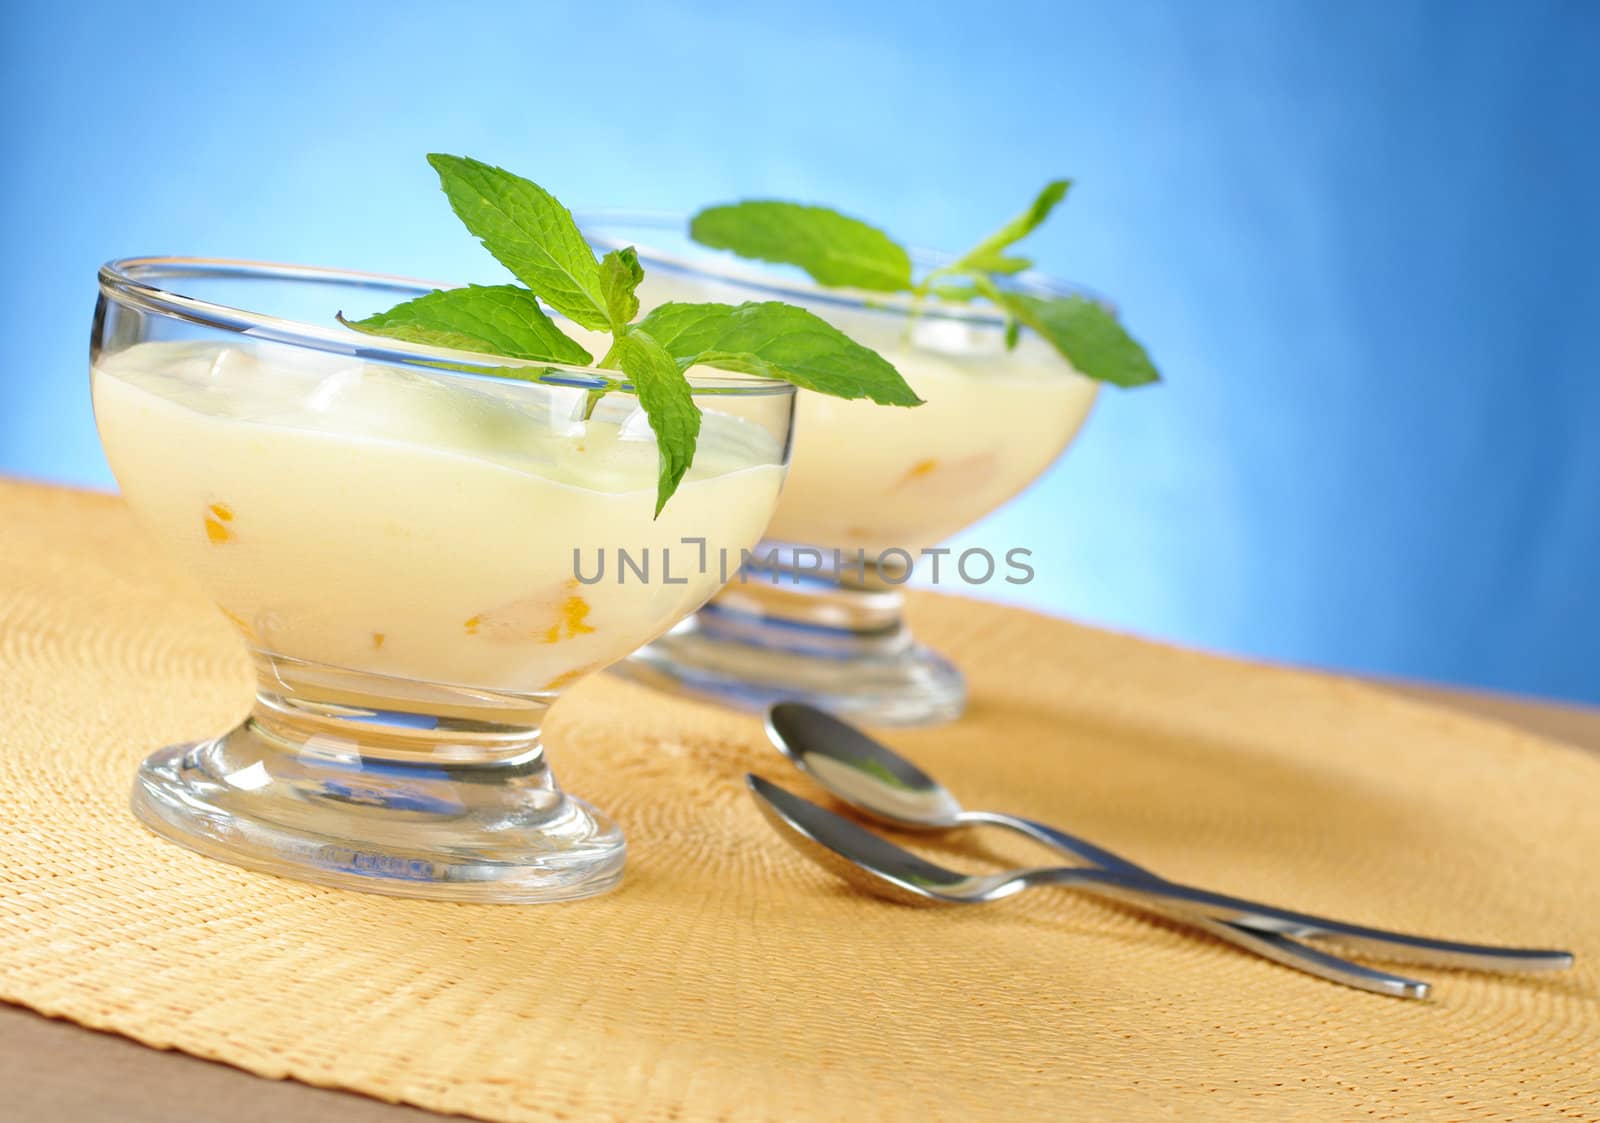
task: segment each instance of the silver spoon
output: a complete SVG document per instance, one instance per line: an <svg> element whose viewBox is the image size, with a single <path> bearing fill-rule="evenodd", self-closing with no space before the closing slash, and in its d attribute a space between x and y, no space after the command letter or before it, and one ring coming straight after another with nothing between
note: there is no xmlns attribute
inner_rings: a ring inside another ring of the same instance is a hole
<svg viewBox="0 0 1600 1123"><path fill-rule="evenodd" d="M1030 868L989 875L965 875L934 864L844 818L799 797L751 773L746 781L768 821L804 854L848 880L879 895L911 903L981 904L995 901L1036 885L1055 885L1084 888L1141 905L1178 908L1261 930L1299 937L1336 936L1347 943L1383 954L1420 955L1433 964L1477 969L1538 971L1571 967L1572 953L1552 950L1507 948L1439 940L1362 926L1116 870L1082 867Z"/></svg>
<svg viewBox="0 0 1600 1123"><path fill-rule="evenodd" d="M965 810L951 792L903 757L855 727L816 708L797 703L780 703L769 709L765 725L770 739L791 761L839 799L874 818L913 829L940 831L983 824L1005 827L1095 865L1158 881L1152 872L1108 850L1035 821L1001 813ZM1268 959L1327 980L1384 995L1421 999L1429 993L1429 984L1351 962L1282 935L1169 909L1160 912Z"/></svg>

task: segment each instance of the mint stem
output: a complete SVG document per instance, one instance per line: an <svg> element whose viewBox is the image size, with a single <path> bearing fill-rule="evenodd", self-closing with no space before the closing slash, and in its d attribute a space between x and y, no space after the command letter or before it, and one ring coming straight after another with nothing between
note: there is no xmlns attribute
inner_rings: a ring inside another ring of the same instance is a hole
<svg viewBox="0 0 1600 1123"><path fill-rule="evenodd" d="M587 421L591 418L600 401L612 387L607 387L591 389L587 391L582 420ZM621 370L621 364L617 343L614 338L612 345L596 365L602 369Z"/></svg>

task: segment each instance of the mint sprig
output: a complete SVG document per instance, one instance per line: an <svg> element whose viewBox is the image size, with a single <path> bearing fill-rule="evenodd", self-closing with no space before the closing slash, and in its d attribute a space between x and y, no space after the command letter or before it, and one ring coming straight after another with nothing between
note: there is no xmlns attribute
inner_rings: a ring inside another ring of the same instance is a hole
<svg viewBox="0 0 1600 1123"><path fill-rule="evenodd" d="M435 291L358 321L338 320L361 332L452 349L567 365L589 365L595 360L545 313L542 302L581 326L613 337L598 367L622 372L638 397L657 440L660 461L655 512L658 516L692 464L702 418L685 371L697 363L784 381L837 396L911 407L921 403L892 365L808 311L776 302L738 305L666 303L636 323L643 268L633 247L613 251L598 260L567 209L545 189L504 169L465 157L434 154L427 156L457 217L521 283ZM472 368L526 378L520 368ZM591 401L611 389L591 390Z"/></svg>
<svg viewBox="0 0 1600 1123"><path fill-rule="evenodd" d="M1161 380L1146 351L1102 304L1079 296L1041 296L1020 291L1006 280L1033 267L1031 259L1008 251L1040 226L1066 196L1072 181L1063 179L1046 184L1028 208L953 261L914 279L907 250L883 230L825 207L759 200L719 205L703 209L690 220L690 235L699 243L748 258L798 266L823 286L912 293L918 302L929 297L958 304L984 298L1006 316L1005 343L1009 350L1017 344L1020 326L1027 326L1047 341L1082 375L1122 387L1133 387Z"/></svg>

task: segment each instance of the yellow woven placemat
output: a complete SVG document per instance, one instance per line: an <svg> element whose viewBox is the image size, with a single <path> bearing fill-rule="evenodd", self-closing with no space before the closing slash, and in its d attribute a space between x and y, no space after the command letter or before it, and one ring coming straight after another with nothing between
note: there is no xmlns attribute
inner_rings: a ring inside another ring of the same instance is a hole
<svg viewBox="0 0 1600 1123"><path fill-rule="evenodd" d="M495 907L395 900L303 885L212 863L143 832L123 806L134 763L152 747L222 729L242 715L251 688L244 658L224 621L160 561L116 499L0 483L0 999L252 1070L496 1120L743 1120L1111 1118L1595 1118L1600 1115L1600 759L1332 678L1239 664L989 606L929 596L915 601L917 628L969 670L974 704L962 723L895 739L977 805L1028 811L1110 844L1172 876L1350 918L1463 938L1573 947L1578 970L1530 980L1431 970L1436 1000L1411 1004L1333 987L1134 913L1065 892L1039 891L979 910L912 909L861 897L808 865L770 832L740 785L751 767L795 783L750 718L666 698L603 676L580 685L553 712L548 739L559 776L623 822L632 847L621 891L564 907ZM1032 857L1027 846L984 833L940 845L953 862Z"/></svg>

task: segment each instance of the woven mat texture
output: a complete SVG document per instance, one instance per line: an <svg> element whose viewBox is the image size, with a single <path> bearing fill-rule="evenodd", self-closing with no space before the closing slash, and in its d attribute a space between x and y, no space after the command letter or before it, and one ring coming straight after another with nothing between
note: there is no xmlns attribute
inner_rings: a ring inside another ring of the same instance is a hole
<svg viewBox="0 0 1600 1123"><path fill-rule="evenodd" d="M570 906L500 907L405 901L303 885L211 862L145 833L124 807L136 760L159 745L220 731L244 714L251 686L243 651L218 613L166 565L115 498L0 482L0 999L253 1071L494 1120L864 1120L1236 1118L1600 1119L1600 758L1330 677L1243 664L954 598L916 597L915 628L969 671L974 703L961 723L894 739L974 805L1024 811L1117 847L1175 878L1374 923L1460 938L1573 947L1580 965L1567 975L1517 979L1429 969L1436 998L1415 1004L1350 991L1277 967L1175 926L1062 890L1035 891L984 909L915 909L860 896L807 863L771 833L740 784L750 768L817 794L764 744L757 721L598 676L564 697L547 726L552 759L564 784L615 814L630 837L629 871L619 892ZM1027 844L988 831L919 845L969 867L1038 858Z"/></svg>

